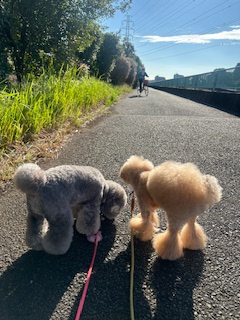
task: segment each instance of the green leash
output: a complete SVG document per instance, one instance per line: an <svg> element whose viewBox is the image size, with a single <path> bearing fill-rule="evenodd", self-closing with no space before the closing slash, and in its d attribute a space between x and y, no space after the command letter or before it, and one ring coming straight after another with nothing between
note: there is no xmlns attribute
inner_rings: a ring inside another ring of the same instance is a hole
<svg viewBox="0 0 240 320"><path fill-rule="evenodd" d="M134 280L134 236L132 230L131 232L131 261L130 278L130 319L133 320L135 319L134 312L133 291L134 284L133 286ZM134 205L134 193L132 193L131 208L131 217L133 217Z"/></svg>

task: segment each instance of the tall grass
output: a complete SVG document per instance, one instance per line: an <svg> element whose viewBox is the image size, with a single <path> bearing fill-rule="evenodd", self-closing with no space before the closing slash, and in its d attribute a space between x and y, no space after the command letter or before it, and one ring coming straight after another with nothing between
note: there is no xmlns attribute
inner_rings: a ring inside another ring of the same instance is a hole
<svg viewBox="0 0 240 320"><path fill-rule="evenodd" d="M90 111L97 106L103 104L108 106L115 102L123 91L123 87L115 87L98 79L90 77L81 77L77 76L77 70L72 69L64 72L61 70L58 75L44 72L38 77L29 76L20 87L8 89L6 88L0 91L0 135L1 150L16 142L26 141L34 134L39 133L42 129L51 128L56 128L67 121L75 121L84 114Z"/></svg>

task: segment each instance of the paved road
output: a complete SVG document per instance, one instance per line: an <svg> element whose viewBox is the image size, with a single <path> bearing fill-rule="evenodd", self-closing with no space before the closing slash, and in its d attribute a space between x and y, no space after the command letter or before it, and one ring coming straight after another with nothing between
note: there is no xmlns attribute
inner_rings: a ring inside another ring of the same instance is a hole
<svg viewBox="0 0 240 320"><path fill-rule="evenodd" d="M135 320L153 319L157 320L226 319L240 319L239 246L239 207L240 191L239 178L240 174L239 153L240 119L215 109L162 92L151 89L148 97L137 97L134 92L114 106L111 114L102 117L83 129L65 146L57 160L45 163L45 167L61 164L91 165L99 168L108 179L113 179L121 183L129 195L131 190L120 181L118 175L120 167L130 155L137 154L146 157L156 165L168 159L195 162L202 171L216 176L223 188L223 200L200 217L199 221L204 228L209 238L208 246L203 252L186 250L184 257L174 262L164 261L156 257L150 243L142 243L135 239L135 267L134 290ZM24 196L13 190L0 197L0 251L0 266L1 270L0 285L0 320L45 320L74 319L83 288L84 281L92 255L93 247L83 236L75 234L71 248L66 255L57 257L29 250L25 245L24 240L26 221L26 209ZM102 231L104 238L99 246L87 297L81 320L129 320L129 292L130 238L127 226L130 215L129 203L125 210L120 214L115 223L103 222ZM162 227L165 227L164 213L160 212Z"/></svg>

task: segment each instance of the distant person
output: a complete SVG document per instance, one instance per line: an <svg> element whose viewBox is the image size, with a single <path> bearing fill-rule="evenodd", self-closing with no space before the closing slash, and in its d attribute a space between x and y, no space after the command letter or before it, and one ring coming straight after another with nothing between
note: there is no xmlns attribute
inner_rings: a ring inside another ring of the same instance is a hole
<svg viewBox="0 0 240 320"><path fill-rule="evenodd" d="M143 90L143 85L145 78L145 77L149 77L145 70L145 68L141 68L143 69L138 73L138 78L140 90L141 93Z"/></svg>

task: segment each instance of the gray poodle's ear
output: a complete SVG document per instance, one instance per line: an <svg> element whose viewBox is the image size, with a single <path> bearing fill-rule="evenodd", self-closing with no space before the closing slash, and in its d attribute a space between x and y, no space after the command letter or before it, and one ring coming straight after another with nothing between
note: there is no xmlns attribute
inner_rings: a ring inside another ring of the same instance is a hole
<svg viewBox="0 0 240 320"><path fill-rule="evenodd" d="M101 205L101 213L105 215L108 219L114 219L120 212L125 206L127 202L127 196L125 191L121 185L111 180L106 180L106 184L104 190L103 201Z"/></svg>

